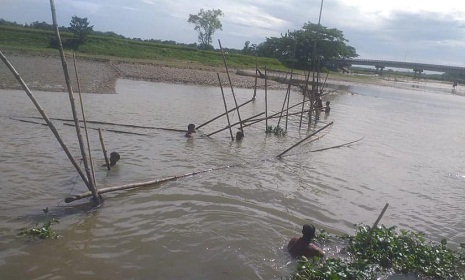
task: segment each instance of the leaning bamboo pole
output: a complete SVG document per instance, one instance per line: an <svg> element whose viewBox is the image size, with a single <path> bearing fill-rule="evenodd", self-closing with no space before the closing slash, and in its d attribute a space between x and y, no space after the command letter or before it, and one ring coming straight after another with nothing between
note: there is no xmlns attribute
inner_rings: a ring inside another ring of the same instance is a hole
<svg viewBox="0 0 465 280"><path fill-rule="evenodd" d="M224 128L218 130L207 135L207 137L209 137L222 131L229 128L239 124L241 124L247 121L255 118L259 116L264 114L266 112L263 112L258 114L243 120L242 122L237 122Z"/></svg>
<svg viewBox="0 0 465 280"><path fill-rule="evenodd" d="M286 153L292 149L308 139L321 131L325 129L334 123L335 122L330 122L330 123L319 129L303 139L298 142L280 154L276 157L280 158Z"/></svg>
<svg viewBox="0 0 465 280"><path fill-rule="evenodd" d="M219 39L218 40L219 44L223 59L226 71L230 86L233 97L237 111L239 121L240 125L240 131L244 133L242 125L242 122L238 105L234 90L231 80L227 64L224 52Z"/></svg>
<svg viewBox="0 0 465 280"><path fill-rule="evenodd" d="M81 91L78 71L76 63L75 53L73 53L73 61L76 79L77 84L80 104L83 121L87 145L87 149L89 154L89 158L91 170L93 181L95 187L97 186L95 176L94 164L93 163L90 144L87 126L84 108Z"/></svg>
<svg viewBox="0 0 465 280"><path fill-rule="evenodd" d="M228 113L232 112L233 111L237 109L235 108L230 109L227 113L223 113L216 117L196 127L198 128L195 129L199 129L199 128L204 126L222 117ZM238 106L239 107L241 107L253 101L253 99L250 100Z"/></svg>
<svg viewBox="0 0 465 280"><path fill-rule="evenodd" d="M280 118L279 118L278 122L277 127L279 127L283 114L285 106L286 106L286 101L287 102L290 95L290 92L293 75L293 69L291 69L289 81L286 93L282 107L281 112ZM286 119L286 132L287 130L287 117Z"/></svg>
<svg viewBox="0 0 465 280"><path fill-rule="evenodd" d="M183 129L164 128L160 127L144 126L136 125L124 124L107 122L86 120L87 123L98 124L106 125L119 126L134 128L148 129L161 130L171 131L178 132L187 132L187 130ZM52 120L67 121L75 121L71 119L56 118L51 118ZM29 117L32 118L36 118L34 117Z"/></svg>
<svg viewBox="0 0 465 280"><path fill-rule="evenodd" d="M107 169L110 170L111 170L111 168L110 163L108 159L107 152L103 138L103 134L101 129L100 128L98 129L99 137L100 141L104 157Z"/></svg>
<svg viewBox="0 0 465 280"><path fill-rule="evenodd" d="M234 136L233 135L232 130L228 113L227 105L225 97L223 88L219 74L218 72L217 75L220 86L225 109L227 120L232 141L234 140Z"/></svg>
<svg viewBox="0 0 465 280"><path fill-rule="evenodd" d="M57 22L54 0L50 0L53 24L58 43L61 60L65 78L66 85L68 90L68 94L71 106L73 117L76 127L76 131L80 149L85 169L86 174L88 178L88 189L93 193L94 202L98 202L99 200L98 194L95 186L93 177L90 171L89 164L82 137L79 124L79 120L77 116L76 108L72 89L69 75L66 61L62 44Z"/></svg>
<svg viewBox="0 0 465 280"><path fill-rule="evenodd" d="M85 184L89 189L89 182L87 178L65 144L61 138L58 132L53 124L26 84L15 69L0 50L0 57L5 64L7 66L18 81L23 89L31 100L40 114L47 124L67 156L70 161L75 168L78 173Z"/></svg>
<svg viewBox="0 0 465 280"><path fill-rule="evenodd" d="M191 176L198 174L230 168L240 166L245 164L236 164L238 165L223 166L218 168L214 168L188 173L181 175L176 176L172 176L160 179L128 184L119 186L115 186L106 188L102 188L98 190L98 193L101 194L109 192L132 189L142 187L152 186L153 185L175 180L186 177ZM84 198L91 196L93 194L90 192L85 192L77 195L69 196L65 198L65 202L68 203Z"/></svg>

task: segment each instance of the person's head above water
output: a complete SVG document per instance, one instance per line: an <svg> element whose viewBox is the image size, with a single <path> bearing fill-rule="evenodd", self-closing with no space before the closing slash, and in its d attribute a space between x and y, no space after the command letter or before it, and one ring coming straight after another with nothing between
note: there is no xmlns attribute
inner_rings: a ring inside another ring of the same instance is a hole
<svg viewBox="0 0 465 280"><path fill-rule="evenodd" d="M242 131L238 131L236 134L236 140L239 141L243 139L244 137L244 133Z"/></svg>
<svg viewBox="0 0 465 280"><path fill-rule="evenodd" d="M110 153L110 166L113 166L119 161L120 157L119 153L115 152L111 152L113 153Z"/></svg>
<svg viewBox="0 0 465 280"><path fill-rule="evenodd" d="M330 101L326 101L326 106L329 106L330 105Z"/></svg>
<svg viewBox="0 0 465 280"><path fill-rule="evenodd" d="M195 133L195 125L193 124L189 124L188 127L188 132L193 133Z"/></svg>
<svg viewBox="0 0 465 280"><path fill-rule="evenodd" d="M315 227L311 224L306 224L304 225L303 226L302 233L304 238L310 240L314 238L315 236Z"/></svg>

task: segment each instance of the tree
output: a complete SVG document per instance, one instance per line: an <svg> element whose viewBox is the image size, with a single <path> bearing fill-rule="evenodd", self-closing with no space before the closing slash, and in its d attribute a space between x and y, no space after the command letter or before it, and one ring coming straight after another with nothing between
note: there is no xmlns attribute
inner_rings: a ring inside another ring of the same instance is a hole
<svg viewBox="0 0 465 280"><path fill-rule="evenodd" d="M250 45L250 41L246 41L244 45L244 47L241 52L242 54L247 55L255 55L256 49L257 49L257 45L255 44Z"/></svg>
<svg viewBox="0 0 465 280"><path fill-rule="evenodd" d="M289 31L279 38L277 37L266 38L265 42L258 45L257 52L259 56L274 57L291 66L291 62L295 68L306 69L311 65L313 54L317 58L324 62L331 59L340 58L352 58L358 56L355 49L351 46L347 45L348 40L344 38L343 32L335 28L330 28L309 22L304 25L302 29L291 32ZM313 48L316 40L316 47L315 54Z"/></svg>
<svg viewBox="0 0 465 280"><path fill-rule="evenodd" d="M83 43L87 38L88 35L92 34L93 30L93 26L89 26L90 23L89 23L87 18L82 18L75 16L73 16L71 21L69 30L74 33L74 38L78 40L79 43Z"/></svg>
<svg viewBox="0 0 465 280"><path fill-rule="evenodd" d="M190 14L187 22L195 25L194 31L195 29L198 33L198 40L200 44L199 48L208 49L214 48L211 45L212 41L212 37L216 30L222 30L222 24L219 19L219 16L224 16L223 12L219 9L215 10L216 9L204 11L202 8L197 15Z"/></svg>

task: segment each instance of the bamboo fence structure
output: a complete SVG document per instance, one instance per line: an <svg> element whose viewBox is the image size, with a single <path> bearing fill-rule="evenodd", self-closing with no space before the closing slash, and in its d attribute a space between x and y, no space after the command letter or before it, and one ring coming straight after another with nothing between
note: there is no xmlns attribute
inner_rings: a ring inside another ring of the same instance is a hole
<svg viewBox="0 0 465 280"><path fill-rule="evenodd" d="M221 80L218 72L217 75L219 83L221 90L223 100L224 104L224 106L226 114L228 125L232 141L234 140L234 136L233 135L232 130L228 113L227 105L224 93L222 83L221 85Z"/></svg>

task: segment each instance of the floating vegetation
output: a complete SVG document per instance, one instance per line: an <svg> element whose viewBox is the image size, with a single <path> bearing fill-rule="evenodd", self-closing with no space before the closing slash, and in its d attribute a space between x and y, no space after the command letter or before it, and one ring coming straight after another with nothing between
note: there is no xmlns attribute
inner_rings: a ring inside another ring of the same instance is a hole
<svg viewBox="0 0 465 280"><path fill-rule="evenodd" d="M30 239L28 240L43 239L57 239L59 236L57 232L52 229L52 224L55 224L60 222L56 219L52 219L52 220L46 222L41 226L38 225L38 223L32 228L24 228L20 229L20 233L18 235L22 236L26 236Z"/></svg>
<svg viewBox="0 0 465 280"><path fill-rule="evenodd" d="M444 238L440 244L426 240L423 233L402 230L398 232L395 227L387 228L383 226L372 229L368 226L361 225L354 236L342 237L349 242L346 250L350 258L332 258L308 260L304 257L297 262L297 272L289 279L328 279L332 280L347 279L361 280L370 279L378 279L382 276L395 273L416 275L421 279L465 279L465 245L461 243L461 249L457 251L447 248L447 242ZM325 232L320 240L326 240L328 235Z"/></svg>
<svg viewBox="0 0 465 280"><path fill-rule="evenodd" d="M274 127L270 125L271 126L267 126L266 131L267 134L271 134L272 133L277 136L284 136L286 135L286 131L284 130L279 126Z"/></svg>

